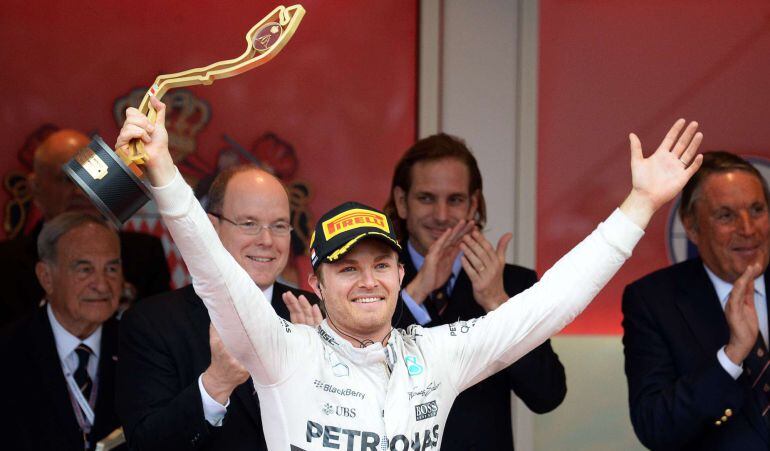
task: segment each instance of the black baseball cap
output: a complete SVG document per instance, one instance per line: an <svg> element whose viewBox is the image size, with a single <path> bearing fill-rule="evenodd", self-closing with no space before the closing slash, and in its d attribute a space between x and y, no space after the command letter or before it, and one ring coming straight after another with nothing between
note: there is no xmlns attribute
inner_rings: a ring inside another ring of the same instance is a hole
<svg viewBox="0 0 770 451"><path fill-rule="evenodd" d="M401 247L398 242L392 222L384 213L378 210L356 202L346 202L332 209L326 213L318 220L310 242L310 254L312 267L316 269L323 262L332 262L337 260L346 253L359 241L364 238L373 238L381 240L400 253Z"/></svg>

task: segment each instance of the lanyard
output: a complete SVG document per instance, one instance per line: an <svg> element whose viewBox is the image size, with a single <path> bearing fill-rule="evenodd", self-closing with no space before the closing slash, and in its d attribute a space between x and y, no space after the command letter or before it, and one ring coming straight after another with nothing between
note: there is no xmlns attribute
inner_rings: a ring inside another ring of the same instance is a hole
<svg viewBox="0 0 770 451"><path fill-rule="evenodd" d="M86 400L71 374L65 373L65 376L73 403L73 407L79 424L82 430L87 431L94 425L95 414L88 400ZM95 380L91 390L91 401L93 401L98 388ZM82 418L84 414L86 418Z"/></svg>

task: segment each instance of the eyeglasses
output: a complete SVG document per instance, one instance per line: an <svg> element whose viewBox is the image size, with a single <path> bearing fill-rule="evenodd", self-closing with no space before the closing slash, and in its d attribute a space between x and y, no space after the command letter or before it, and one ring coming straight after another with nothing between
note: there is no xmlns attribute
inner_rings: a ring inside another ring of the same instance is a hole
<svg viewBox="0 0 770 451"><path fill-rule="evenodd" d="M280 221L270 224L260 224L256 221L248 220L241 222L236 222L221 215L216 213L208 212L213 216L230 223L239 228L244 234L251 235L257 235L264 229L268 230L273 236L284 236L289 234L294 229L288 222Z"/></svg>

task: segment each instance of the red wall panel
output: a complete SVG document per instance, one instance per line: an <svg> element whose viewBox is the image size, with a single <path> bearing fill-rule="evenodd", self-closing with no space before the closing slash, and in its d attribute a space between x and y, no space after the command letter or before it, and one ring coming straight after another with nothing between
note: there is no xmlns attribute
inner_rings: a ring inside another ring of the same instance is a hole
<svg viewBox="0 0 770 451"><path fill-rule="evenodd" d="M638 133L647 153L655 149L671 124L679 117L698 120L705 137L702 150L726 149L745 155L770 156L770 2L756 0L739 2L703 1L663 1L629 2L542 0L540 14L539 123L537 215L537 267L542 272L595 227L626 195L630 186L628 132ZM666 227L670 208L664 208L654 219L632 258L582 315L565 332L583 334L622 334L620 301L624 286L649 272L668 265Z"/></svg>

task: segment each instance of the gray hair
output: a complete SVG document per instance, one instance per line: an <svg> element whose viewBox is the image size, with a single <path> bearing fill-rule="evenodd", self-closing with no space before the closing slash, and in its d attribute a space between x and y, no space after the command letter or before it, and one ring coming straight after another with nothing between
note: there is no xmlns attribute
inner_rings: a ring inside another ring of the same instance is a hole
<svg viewBox="0 0 770 451"><path fill-rule="evenodd" d="M114 227L102 218L94 214L79 212L66 212L57 216L53 219L45 223L37 239L37 247L39 259L48 263L55 263L57 258L57 245L60 238L70 231L78 227L89 224L94 224L105 228L118 236Z"/></svg>

